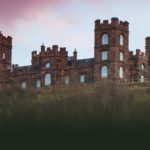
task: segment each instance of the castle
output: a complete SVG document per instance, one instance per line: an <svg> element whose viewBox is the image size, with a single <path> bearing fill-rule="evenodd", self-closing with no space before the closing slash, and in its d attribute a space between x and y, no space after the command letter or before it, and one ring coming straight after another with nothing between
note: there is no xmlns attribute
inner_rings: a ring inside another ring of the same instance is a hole
<svg viewBox="0 0 150 150"><path fill-rule="evenodd" d="M10 36L6 37L0 32L0 84L1 86L5 85L9 86L14 85L18 85L24 89L30 87L41 88L39 87L59 86L76 85L80 84L95 83L101 80L113 80L121 82L144 82L150 80L150 37L147 37L146 40L145 53L141 52L138 48L135 55L133 51L129 51L129 23L126 21L119 21L119 19L114 17L115 18L111 18L111 22L105 19L102 23L99 19L95 21L95 25L94 54L94 58L84 59L77 60L77 51L75 50L72 56L68 56L67 48L58 47L58 45L53 45L50 49L50 47L47 48L42 44L40 52L34 51L32 53L32 60L30 66L24 66L20 67L17 65L12 65L11 59L12 51L12 39Z"/></svg>

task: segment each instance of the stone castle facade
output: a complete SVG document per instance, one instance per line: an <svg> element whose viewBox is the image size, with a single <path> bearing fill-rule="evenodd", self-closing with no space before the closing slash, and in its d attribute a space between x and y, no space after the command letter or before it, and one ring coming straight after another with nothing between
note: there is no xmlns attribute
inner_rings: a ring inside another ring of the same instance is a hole
<svg viewBox="0 0 150 150"><path fill-rule="evenodd" d="M95 21L95 26L94 53L94 58L84 59L77 59L77 53L76 49L73 53L73 56L69 56L66 48L59 47L56 45L47 48L42 44L40 52L34 51L32 53L32 60L30 66L24 66L20 67L17 65L12 65L11 59L12 51L12 39L10 36L6 37L0 32L0 85L7 85L9 86L14 85L18 85L24 88L33 87L38 88L42 87L72 85L96 83L97 81L106 80L112 80L122 82L144 82L150 80L150 37L147 37L146 40L145 53L141 52L138 48L135 55L133 51L129 51L129 24L126 20L125 22L121 21L117 18L111 18L111 22L105 19L102 23L99 19Z"/></svg>

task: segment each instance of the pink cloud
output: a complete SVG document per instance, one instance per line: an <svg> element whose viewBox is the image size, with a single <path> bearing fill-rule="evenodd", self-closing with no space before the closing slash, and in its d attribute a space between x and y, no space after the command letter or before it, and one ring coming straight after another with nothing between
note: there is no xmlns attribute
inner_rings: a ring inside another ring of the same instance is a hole
<svg viewBox="0 0 150 150"><path fill-rule="evenodd" d="M8 23L10 24L14 22L15 20L25 16L27 14L33 13L35 11L39 11L45 9L47 6L52 7L60 5L63 0L0 0L0 21L2 25L2 23L4 24L8 24Z"/></svg>
<svg viewBox="0 0 150 150"><path fill-rule="evenodd" d="M69 2L75 2L77 1L79 4L80 2L79 0L0 0L0 24L7 24L12 23L16 20L21 18L27 15L28 16L29 16L35 13L33 12L40 11L46 9L46 7L54 7L59 6L63 3L65 3L67 6ZM103 9L103 7L107 7L113 3L115 2L112 0L82 0L93 5L95 5L101 9ZM138 3L142 3L147 4L149 0L137 0ZM136 0L133 0L134 3ZM126 0L126 2L128 1L130 0ZM118 1L120 0L116 0ZM123 1L122 3L124 3Z"/></svg>

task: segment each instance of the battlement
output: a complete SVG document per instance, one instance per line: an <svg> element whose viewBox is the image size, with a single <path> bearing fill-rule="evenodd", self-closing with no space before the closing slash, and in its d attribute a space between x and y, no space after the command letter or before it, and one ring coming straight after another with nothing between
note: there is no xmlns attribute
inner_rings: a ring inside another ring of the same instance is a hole
<svg viewBox="0 0 150 150"><path fill-rule="evenodd" d="M59 56L57 55L61 55L64 56L65 54L65 56L68 55L68 52L65 47L60 47L60 49L58 45L53 45L51 49L51 47L47 47L47 49L43 43L41 46L41 50L38 54L37 51L32 51L32 58L39 57L40 55L45 56L43 55L48 55L53 54Z"/></svg>
<svg viewBox="0 0 150 150"><path fill-rule="evenodd" d="M136 49L136 55L134 55L138 58L140 58L144 59L145 57L145 53L140 50L141 49Z"/></svg>
<svg viewBox="0 0 150 150"><path fill-rule="evenodd" d="M150 37L146 37L145 40L145 42L146 46L150 47Z"/></svg>
<svg viewBox="0 0 150 150"><path fill-rule="evenodd" d="M0 43L3 43L7 45L12 45L12 37L10 36L4 36L2 32L0 30Z"/></svg>
<svg viewBox="0 0 150 150"><path fill-rule="evenodd" d="M131 57L135 57L139 59L144 59L145 57L145 53L140 50L141 49L136 49L135 55L133 51L129 51L129 56Z"/></svg>
<svg viewBox="0 0 150 150"><path fill-rule="evenodd" d="M119 20L118 18L114 17L112 19L111 17L111 22L108 21L110 20L103 20L103 21L102 23L100 19L97 19L95 22L95 28L97 29L103 27L101 28L116 27L123 28L127 30L128 30L129 26L129 23L127 21L123 21L125 22Z"/></svg>

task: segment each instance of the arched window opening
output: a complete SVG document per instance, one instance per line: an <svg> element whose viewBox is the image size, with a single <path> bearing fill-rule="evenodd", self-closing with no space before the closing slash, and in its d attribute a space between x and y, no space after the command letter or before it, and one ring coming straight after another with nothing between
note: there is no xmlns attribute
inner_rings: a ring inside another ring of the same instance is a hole
<svg viewBox="0 0 150 150"><path fill-rule="evenodd" d="M109 44L109 37L107 33L105 33L104 35L103 33L102 40L102 45L106 45Z"/></svg>
<svg viewBox="0 0 150 150"><path fill-rule="evenodd" d="M101 77L103 78L107 78L108 76L108 67L107 66L103 66L101 70Z"/></svg>
<svg viewBox="0 0 150 150"><path fill-rule="evenodd" d="M51 75L50 74L46 74L45 77L45 86L47 86L51 85Z"/></svg>
<svg viewBox="0 0 150 150"><path fill-rule="evenodd" d="M122 79L123 79L123 68L121 66L119 69L119 78Z"/></svg>
<svg viewBox="0 0 150 150"><path fill-rule="evenodd" d="M120 35L120 45L123 46L124 44L124 36L122 35Z"/></svg>

